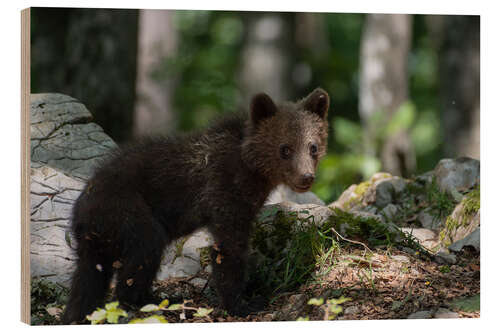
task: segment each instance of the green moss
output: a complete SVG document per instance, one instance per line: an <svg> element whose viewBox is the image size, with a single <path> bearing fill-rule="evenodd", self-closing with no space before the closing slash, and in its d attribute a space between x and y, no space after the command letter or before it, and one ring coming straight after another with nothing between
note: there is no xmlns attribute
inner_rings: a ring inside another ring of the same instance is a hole
<svg viewBox="0 0 500 333"><path fill-rule="evenodd" d="M427 201L430 206L430 213L437 218L444 218L450 215L455 207L456 203L452 197L447 193L440 190L434 177L427 190Z"/></svg>
<svg viewBox="0 0 500 333"><path fill-rule="evenodd" d="M354 193L360 196L364 195L364 194L368 188L372 185L372 182L370 181L366 181L357 185L357 186L354 191Z"/></svg>
<svg viewBox="0 0 500 333"><path fill-rule="evenodd" d="M183 248L184 245L187 240L187 237L184 237L176 241L175 245L176 251L173 259L172 262L173 263L175 262L176 258L182 256Z"/></svg>
<svg viewBox="0 0 500 333"><path fill-rule="evenodd" d="M210 252L211 246L206 246L208 247L199 248L198 250L200 254L200 261L199 261L202 268L204 268L210 264Z"/></svg>
<svg viewBox="0 0 500 333"><path fill-rule="evenodd" d="M474 215L479 211L480 207L480 190L479 185L478 187L474 189L466 195L463 205L464 205L464 214L468 217L470 217Z"/></svg>

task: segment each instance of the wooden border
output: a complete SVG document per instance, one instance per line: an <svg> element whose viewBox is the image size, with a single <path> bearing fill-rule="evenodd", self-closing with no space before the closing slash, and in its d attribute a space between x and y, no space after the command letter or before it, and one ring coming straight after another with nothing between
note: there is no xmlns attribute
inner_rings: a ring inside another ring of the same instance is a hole
<svg viewBox="0 0 500 333"><path fill-rule="evenodd" d="M30 307L30 216L29 210L30 204L30 114L30 17L30 7L21 11L21 110L21 321L30 325L31 314Z"/></svg>

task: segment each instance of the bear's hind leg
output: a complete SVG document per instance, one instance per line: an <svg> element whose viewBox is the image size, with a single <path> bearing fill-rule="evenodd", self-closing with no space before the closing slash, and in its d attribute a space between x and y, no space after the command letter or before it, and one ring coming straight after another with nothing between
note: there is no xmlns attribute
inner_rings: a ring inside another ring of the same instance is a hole
<svg viewBox="0 0 500 333"><path fill-rule="evenodd" d="M74 273L71 286L69 300L62 318L63 324L78 323L85 319L86 315L91 314L98 306L102 306L113 274L112 268L110 263L101 262L87 257L81 256L78 261L77 268Z"/></svg>
<svg viewBox="0 0 500 333"><path fill-rule="evenodd" d="M152 221L151 228L142 228L137 231L136 237L128 242L127 249L123 256L122 267L118 270L116 292L119 302L125 306L143 305L152 301L153 299L151 291L152 283L156 276L159 269L164 248L167 243L166 237L162 227L157 222Z"/></svg>

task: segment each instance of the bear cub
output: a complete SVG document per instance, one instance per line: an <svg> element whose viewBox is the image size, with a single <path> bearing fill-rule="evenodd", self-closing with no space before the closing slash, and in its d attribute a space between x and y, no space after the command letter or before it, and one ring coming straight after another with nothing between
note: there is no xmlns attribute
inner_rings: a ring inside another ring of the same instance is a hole
<svg viewBox="0 0 500 333"><path fill-rule="evenodd" d="M327 114L329 106L329 95L323 90L318 88L297 103L285 102L276 104L268 95L262 93L253 97L248 116L237 114L216 122L204 132L176 137L149 139L117 150L99 166L75 203L72 213L72 231L77 243L76 251L78 262L72 280L70 295L62 320L65 324L82 322L88 314L103 304L112 276L116 274L116 296L123 305L142 305L151 300L151 287L160 266L163 250L169 243L202 227L207 227L216 241L211 252L213 269L212 278L222 306L233 315L247 315L251 307L241 298L245 286L244 277L252 223L272 189L283 183L297 192L307 192L313 183L318 162L326 152L328 129Z"/></svg>

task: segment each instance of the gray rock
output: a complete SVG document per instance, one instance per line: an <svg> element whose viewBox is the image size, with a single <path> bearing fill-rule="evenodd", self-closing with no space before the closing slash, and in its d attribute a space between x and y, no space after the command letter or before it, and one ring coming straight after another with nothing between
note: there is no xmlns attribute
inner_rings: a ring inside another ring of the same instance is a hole
<svg viewBox="0 0 500 333"><path fill-rule="evenodd" d="M344 311L344 315L356 314L360 312L360 308L357 306L351 306L347 307Z"/></svg>
<svg viewBox="0 0 500 333"><path fill-rule="evenodd" d="M116 145L110 137L105 134L100 126L91 122L92 116L83 104L72 97L60 94L31 94L31 124L30 128L31 140L31 160L35 166L46 165L61 171L70 176L85 180L89 179L99 159L105 156Z"/></svg>
<svg viewBox="0 0 500 333"><path fill-rule="evenodd" d="M459 314L448 309L444 308L439 308L436 312L434 316L434 318L439 319L446 319L459 318Z"/></svg>
<svg viewBox="0 0 500 333"><path fill-rule="evenodd" d="M389 204L383 208L381 212L381 215L385 217L389 220L393 220L397 215L399 211L399 209L396 205L392 204Z"/></svg>
<svg viewBox="0 0 500 333"><path fill-rule="evenodd" d="M439 251L436 255L435 260L440 264L447 264L452 265L456 263L457 261L456 255L443 251Z"/></svg>
<svg viewBox="0 0 500 333"><path fill-rule="evenodd" d="M435 230L439 230L443 225L443 224L442 220L431 214L429 209L425 209L420 212L417 217L417 221L420 223L423 228Z"/></svg>
<svg viewBox="0 0 500 333"><path fill-rule="evenodd" d="M480 227L480 209L475 212L465 213L465 202L469 199L469 195L457 205L450 216L448 217L449 221L442 230L443 236L441 243L442 243L443 247L452 246L448 248L454 251L460 251L463 246L466 245L472 246L479 252L479 231L475 235L469 236ZM463 239L467 238L467 240Z"/></svg>
<svg viewBox="0 0 500 333"><path fill-rule="evenodd" d="M406 181L403 179L399 177L395 177L387 181L390 182L394 190L394 192L397 197L404 193L407 187Z"/></svg>
<svg viewBox="0 0 500 333"><path fill-rule="evenodd" d="M410 234L415 237L418 242L424 247L430 250L434 249L435 248L439 245L439 238L438 233L435 232L429 229L421 228L401 228L402 231L406 233Z"/></svg>
<svg viewBox="0 0 500 333"><path fill-rule="evenodd" d="M429 311L419 311L409 315L407 318L408 319L427 319L432 318L432 313Z"/></svg>
<svg viewBox="0 0 500 333"><path fill-rule="evenodd" d="M202 288L205 287L205 286L208 281L208 280L201 278L197 278L199 277L195 278L194 278L189 281L190 284L198 288Z"/></svg>
<svg viewBox="0 0 500 333"><path fill-rule="evenodd" d="M463 157L456 159L444 159L439 162L434 170L434 174L436 178L436 181L440 189L452 195L470 189L480 182L480 162L474 159Z"/></svg>
<svg viewBox="0 0 500 333"><path fill-rule="evenodd" d="M290 202L300 204L307 204L326 205L323 201L312 192L299 193L295 192L285 185L279 185L276 189L271 192L265 203L265 205L275 204L283 202Z"/></svg>
<svg viewBox="0 0 500 333"><path fill-rule="evenodd" d="M84 187L85 183L67 176L59 171L47 166L31 168L30 201L31 220L30 225L30 260L32 277L42 277L69 287L71 276L73 272L76 258L71 247L74 243L69 228L72 206Z"/></svg>
<svg viewBox="0 0 500 333"><path fill-rule="evenodd" d="M410 259L407 257L403 255L394 255L396 256L391 256L392 259L399 262L406 263L410 263Z"/></svg>
<svg viewBox="0 0 500 333"><path fill-rule="evenodd" d="M214 241L212 236L205 228L196 232L189 236L183 245L182 251L182 255L198 261L200 260L200 250L205 247L212 245Z"/></svg>
<svg viewBox="0 0 500 333"><path fill-rule="evenodd" d="M327 206L320 205L314 204L297 204L289 201L285 201L278 204L270 205L265 205L262 209L260 215L259 220L262 220L262 216L267 216L264 222L274 219L276 212L281 211L291 213L296 213L298 218L303 219L307 219L313 222L317 225L322 225L333 213L331 209Z"/></svg>
<svg viewBox="0 0 500 333"><path fill-rule="evenodd" d="M416 182L425 186L429 185L431 183L434 176L434 172L433 171L429 171L425 173L416 177Z"/></svg>
<svg viewBox="0 0 500 333"><path fill-rule="evenodd" d="M180 256L175 259L173 263L167 263L162 265L156 279L163 280L172 277L176 278L180 278L192 276L197 274L201 270L201 266L199 262L188 257Z"/></svg>
<svg viewBox="0 0 500 333"><path fill-rule="evenodd" d="M455 242L448 247L448 249L452 251L457 252L461 251L463 247L468 246L469 246L473 247L476 251L480 252L480 227L478 227L478 228L464 238L460 240Z"/></svg>
<svg viewBox="0 0 500 333"><path fill-rule="evenodd" d="M375 202L375 206L380 209L382 209L393 201L395 194L395 190L391 181L392 180L383 180L381 181L375 185L376 193Z"/></svg>

